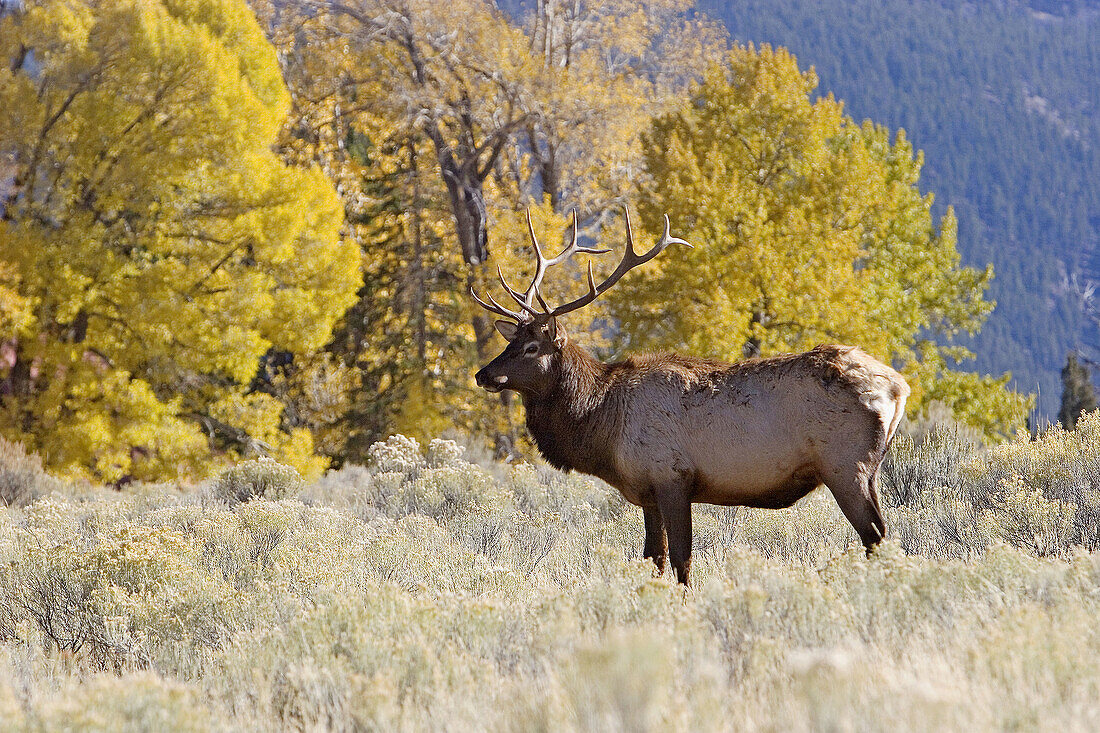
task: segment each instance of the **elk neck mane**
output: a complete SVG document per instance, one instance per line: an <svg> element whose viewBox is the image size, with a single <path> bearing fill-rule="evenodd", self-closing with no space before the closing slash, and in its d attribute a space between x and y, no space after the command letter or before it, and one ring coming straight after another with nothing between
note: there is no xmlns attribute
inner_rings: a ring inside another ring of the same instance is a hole
<svg viewBox="0 0 1100 733"><path fill-rule="evenodd" d="M595 474L606 480L622 419L620 400L614 398L615 373L619 365L600 362L585 350L569 341L554 360L549 389L540 394L522 394L526 412L526 424L544 458L552 465L563 470L575 470Z"/></svg>

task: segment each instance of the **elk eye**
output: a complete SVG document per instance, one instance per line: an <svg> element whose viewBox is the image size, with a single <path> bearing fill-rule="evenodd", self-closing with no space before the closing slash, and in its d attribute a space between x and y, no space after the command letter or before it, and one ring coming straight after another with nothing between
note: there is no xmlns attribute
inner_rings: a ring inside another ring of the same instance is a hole
<svg viewBox="0 0 1100 733"><path fill-rule="evenodd" d="M527 344L524 350L524 356L532 356L538 353L539 349L539 344L536 342L532 342Z"/></svg>

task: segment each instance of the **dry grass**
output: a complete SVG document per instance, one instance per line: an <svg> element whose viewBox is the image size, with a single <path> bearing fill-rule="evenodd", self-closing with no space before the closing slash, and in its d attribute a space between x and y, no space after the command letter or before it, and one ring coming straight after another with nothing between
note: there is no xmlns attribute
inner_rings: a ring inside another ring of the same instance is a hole
<svg viewBox="0 0 1100 733"><path fill-rule="evenodd" d="M371 467L350 467L303 488L265 464L184 493L165 486L132 486L124 493L85 487L31 486L37 501L0 511L0 725L15 730L906 730L1100 729L1100 554L1096 554L1100 485L1100 420L1094 416L1072 431L981 452L949 432L933 433L919 446L899 441L884 474L884 499L894 538L869 560L824 491L785 511L695 509L696 589L686 594L640 559L641 515L601 483L540 468L472 465L451 442L436 441L423 454L410 440L394 439L373 449Z"/></svg>

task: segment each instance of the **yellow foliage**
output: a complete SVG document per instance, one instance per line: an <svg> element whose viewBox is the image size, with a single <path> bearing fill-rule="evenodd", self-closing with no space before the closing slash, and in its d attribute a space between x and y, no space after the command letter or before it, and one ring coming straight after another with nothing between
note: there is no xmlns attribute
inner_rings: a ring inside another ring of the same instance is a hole
<svg viewBox="0 0 1100 733"><path fill-rule="evenodd" d="M13 336L32 322L30 302L18 292L18 270L8 262L0 262L0 339Z"/></svg>
<svg viewBox="0 0 1100 733"><path fill-rule="evenodd" d="M6 376L12 386L3 402L0 432L41 452L50 468L110 480L205 473L220 451L239 452L242 442L207 443L199 424L211 417L272 446L276 453L308 472L317 471L309 437L280 430L281 406L248 393L261 356L271 349L301 354L319 350L353 297L359 278L357 248L339 238L342 213L339 199L320 170L289 168L270 150L290 104L273 49L242 0L114 0L92 3L38 0L0 22L0 56L24 61L0 69L0 133L13 157L17 175L0 230L0 257L17 267L19 294L33 305L33 319L18 342L16 364Z"/></svg>
<svg viewBox="0 0 1100 733"><path fill-rule="evenodd" d="M566 228L563 213L577 205L586 234L596 233L608 209L632 195L640 165L640 135L654 112L666 110L702 67L707 51L721 45L725 38L684 0L600 3L547 1L515 24L494 3L478 0L392 2L381 0L313 8L252 0L282 55L296 105L279 145L288 160L318 162L340 190L348 217L347 235L361 246L365 279L358 303L340 329L333 351L361 369L360 390L353 396L344 455L360 459L369 443L396 429L427 436L443 424L488 434L503 431L500 403L475 389L469 374L497 347L487 320L464 293L469 283L482 287L494 279L496 264L518 279L528 270L529 249L521 212L533 200L538 230L552 248ZM476 212L487 224L489 261L468 265L455 224L468 195L484 194L484 210ZM572 269L556 280L556 295L583 288L582 270Z"/></svg>
<svg viewBox="0 0 1100 733"><path fill-rule="evenodd" d="M641 3L619 0L608 2L567 2L563 0L544 0L528 18L525 29L531 53L537 64L538 83L532 108L538 117L520 143L507 153L513 158L504 172L514 179L515 191L500 191L515 207L531 198L540 202L544 195L558 212L574 206L581 210L582 221L602 213L634 194L639 180L641 137L652 116L673 110L681 101L689 82L700 76L708 61L725 48L726 34L719 24L709 22L690 0L657 0Z"/></svg>
<svg viewBox="0 0 1100 733"><path fill-rule="evenodd" d="M1007 434L1024 420L1030 401L1003 388L1007 380L952 373L944 359L966 357L966 350L939 345L960 331L975 331L993 305L981 299L993 272L961 266L955 246L955 218L950 208L938 224L932 220L930 196L922 196L916 186L922 161L900 131L892 141L886 128L854 123L832 97L811 98L818 79L812 71L803 72L786 49L735 47L722 66L713 66L680 111L658 118L644 140L646 165L651 181L640 202L641 217L651 231L658 231L667 212L677 233L696 248L665 257L621 283L609 296L611 312L623 322L623 343L636 348L672 348L727 360L806 349L823 342L852 343L899 365L914 384L911 414L937 399L991 436Z"/></svg>

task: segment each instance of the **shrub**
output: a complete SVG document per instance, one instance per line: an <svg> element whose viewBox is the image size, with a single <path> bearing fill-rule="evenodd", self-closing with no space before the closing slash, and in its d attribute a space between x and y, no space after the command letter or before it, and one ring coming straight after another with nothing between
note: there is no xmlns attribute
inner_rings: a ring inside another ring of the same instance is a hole
<svg viewBox="0 0 1100 733"><path fill-rule="evenodd" d="M612 489L588 477L526 464L488 469L470 464L446 442L421 452L407 438L382 443L373 466L334 471L308 488L307 501L258 497L229 509L176 489L109 491L70 487L21 509L0 511L0 729L352 730L972 730L1081 728L1080 720L1100 720L1095 690L1100 679L1100 554L1079 547L1100 429L1085 417L1078 429L988 449L954 443L948 433L896 448L889 467L890 499L884 502L892 535L869 559L829 493L820 490L785 511L694 507L696 588L687 593L641 557L641 514Z"/></svg>
<svg viewBox="0 0 1100 733"><path fill-rule="evenodd" d="M0 438L0 503L9 506L26 506L36 498L60 487L62 482L48 475L43 469L40 457L33 454L27 455L22 445Z"/></svg>
<svg viewBox="0 0 1100 733"><path fill-rule="evenodd" d="M95 524L73 521L73 505L45 500L34 505L56 524L68 524L51 537L41 537L41 524L33 520L21 534L22 544L0 575L0 639L10 638L40 645L100 670L171 662L181 654L195 659L220 642L233 596L228 586L203 572L198 549L187 535L175 529L123 522L99 528L89 538L78 525Z"/></svg>
<svg viewBox="0 0 1100 733"><path fill-rule="evenodd" d="M905 433L897 435L882 465L880 472L880 488L885 506L918 506L934 496L936 491L944 487L955 490L960 487L962 479L960 472L961 467L975 455L977 444L959 431L957 425L934 427L918 442Z"/></svg>
<svg viewBox="0 0 1100 733"><path fill-rule="evenodd" d="M399 434L391 436L384 442L376 442L368 449L369 463L372 468L379 472L413 475L426 466L426 462L421 452L419 443L414 439Z"/></svg>
<svg viewBox="0 0 1100 733"><path fill-rule="evenodd" d="M240 463L224 471L214 482L212 490L215 497L226 504L232 506L256 498L275 500L298 497L304 486L303 479L296 469L266 457Z"/></svg>
<svg viewBox="0 0 1100 733"><path fill-rule="evenodd" d="M431 439L426 455L428 467L437 468L462 462L462 458L465 448L452 440L438 439Z"/></svg>
<svg viewBox="0 0 1100 733"><path fill-rule="evenodd" d="M1065 555L1077 546L1100 551L1100 412L1083 415L1073 431L1053 426L1031 441L1023 436L1010 442L984 449L953 428L936 428L918 444L904 435L897 438L882 467L882 496L890 524L907 552L943 557L964 557L983 552L993 542L1002 541L1040 556Z"/></svg>
<svg viewBox="0 0 1100 733"><path fill-rule="evenodd" d="M1001 516L1008 541L1044 554L1061 553L1076 545L1100 551L1100 411L1081 415L1073 431L1053 426L1032 441L1017 441L992 448L970 465L972 495Z"/></svg>
<svg viewBox="0 0 1100 733"><path fill-rule="evenodd" d="M88 733L140 733L146 731L171 731L181 733L203 733L214 729L211 712L198 703L201 696L188 686L176 681L164 679L151 672L139 672L122 676L98 675L81 685L72 685L61 694L41 706L31 718L29 730L82 731Z"/></svg>

